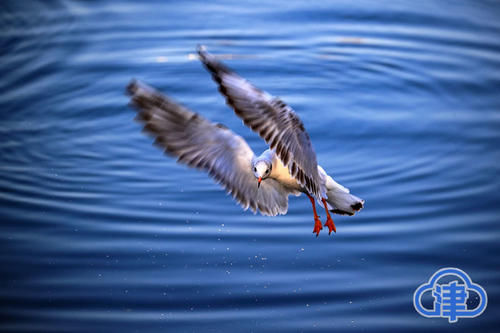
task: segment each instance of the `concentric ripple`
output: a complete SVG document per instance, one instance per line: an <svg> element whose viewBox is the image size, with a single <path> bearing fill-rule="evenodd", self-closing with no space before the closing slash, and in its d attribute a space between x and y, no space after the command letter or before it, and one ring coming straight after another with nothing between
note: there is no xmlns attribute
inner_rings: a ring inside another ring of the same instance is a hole
<svg viewBox="0 0 500 333"><path fill-rule="evenodd" d="M205 3L152 1L142 2L7 1L1 4L0 154L0 243L2 332L136 332L235 332L325 331L446 331L451 329L493 331L498 328L500 285L499 264L500 162L500 7L493 1L357 2L231 2L219 0ZM183 167L151 145L151 139L141 134L123 90L132 77L144 80L215 122L221 122L243 136L258 154L267 147L235 117L194 55L197 44L204 44L211 52L223 55L227 63L258 86L286 100L303 119L323 168L367 202L364 210L354 217L336 216L337 234L312 236L313 221L308 199L291 197L289 215L271 218L243 212L206 174ZM485 313L476 319L462 320L451 327L446 320L423 319L413 310L412 293L440 267L460 267L485 288L491 301Z"/></svg>

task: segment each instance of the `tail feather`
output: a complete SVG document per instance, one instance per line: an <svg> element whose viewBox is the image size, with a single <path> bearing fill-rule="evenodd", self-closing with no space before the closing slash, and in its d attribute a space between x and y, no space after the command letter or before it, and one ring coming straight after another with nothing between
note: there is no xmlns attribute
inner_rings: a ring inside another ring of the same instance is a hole
<svg viewBox="0 0 500 333"><path fill-rule="evenodd" d="M350 194L349 189L336 182L333 178L328 175L321 166L318 166L318 170L325 183L327 197L326 202L327 200L328 208L331 212L342 215L349 215L351 216L362 209L365 201L354 195Z"/></svg>
<svg viewBox="0 0 500 333"><path fill-rule="evenodd" d="M327 201L330 211L336 214L345 215L351 216L362 209L365 201L354 195L350 193L349 189L348 189L334 181L331 177L327 176L326 182L327 192Z"/></svg>
<svg viewBox="0 0 500 333"><path fill-rule="evenodd" d="M328 204L332 207L331 212L342 215L347 215L351 216L362 209L365 201L356 196L349 193L345 191L332 189L334 190L328 190L327 194L328 198L327 199Z"/></svg>

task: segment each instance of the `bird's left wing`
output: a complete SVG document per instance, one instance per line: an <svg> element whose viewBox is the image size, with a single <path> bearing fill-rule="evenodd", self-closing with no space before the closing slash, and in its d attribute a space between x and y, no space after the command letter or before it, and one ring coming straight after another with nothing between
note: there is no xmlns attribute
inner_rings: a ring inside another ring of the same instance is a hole
<svg viewBox="0 0 500 333"><path fill-rule="evenodd" d="M150 87L133 80L126 89L131 98L131 104L138 112L137 119L144 124L144 130L155 137L155 143L167 153L177 157L178 161L192 167L205 170L233 196L245 210L249 208L254 212L259 211L265 215L286 214L288 206L288 191L279 183L273 179L265 179L258 188L256 179L252 172L252 160L255 155L244 139L221 124L214 124L196 113L191 111Z"/></svg>

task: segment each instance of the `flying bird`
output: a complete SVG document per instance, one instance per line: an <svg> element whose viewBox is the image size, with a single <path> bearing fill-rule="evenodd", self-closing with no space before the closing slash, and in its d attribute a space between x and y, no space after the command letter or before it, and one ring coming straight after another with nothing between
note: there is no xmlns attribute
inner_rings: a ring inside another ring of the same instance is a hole
<svg viewBox="0 0 500 333"><path fill-rule="evenodd" d="M144 124L144 130L155 138L155 144L168 154L177 157L177 161L208 172L245 210L249 208L255 213L272 216L288 213L288 196L305 194L311 202L314 216L314 233L318 236L323 227L316 210L316 202L326 210L326 225L330 235L336 228L330 213L352 215L363 208L364 200L352 195L347 188L334 181L317 162L316 156L309 137L302 122L294 111L278 97L274 97L256 87L230 69L202 47L198 47L199 59L212 75L227 103L248 127L259 134L270 147L257 157L245 140L225 126L208 120L147 85L133 79L126 89L131 98L131 104L137 111L136 119Z"/></svg>

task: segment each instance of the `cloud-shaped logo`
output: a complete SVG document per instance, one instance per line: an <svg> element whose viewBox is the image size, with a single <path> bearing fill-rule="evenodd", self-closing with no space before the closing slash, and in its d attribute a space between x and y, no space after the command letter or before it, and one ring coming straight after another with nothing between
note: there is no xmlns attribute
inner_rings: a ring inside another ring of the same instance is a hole
<svg viewBox="0 0 500 333"><path fill-rule="evenodd" d="M455 323L460 318L469 318L476 317L483 313L487 305L487 295L484 289L480 285L473 283L468 274L461 270L456 268L442 268L432 275L429 281L419 286L414 293L413 301L416 311L424 317L436 318L437 317L448 318L449 323ZM472 309L467 309L467 301L470 291L475 292L479 298L479 305ZM432 310L422 306L422 296L430 291L434 299ZM459 283L455 280L446 284L439 284L437 281L446 276L457 278L463 283Z"/></svg>

